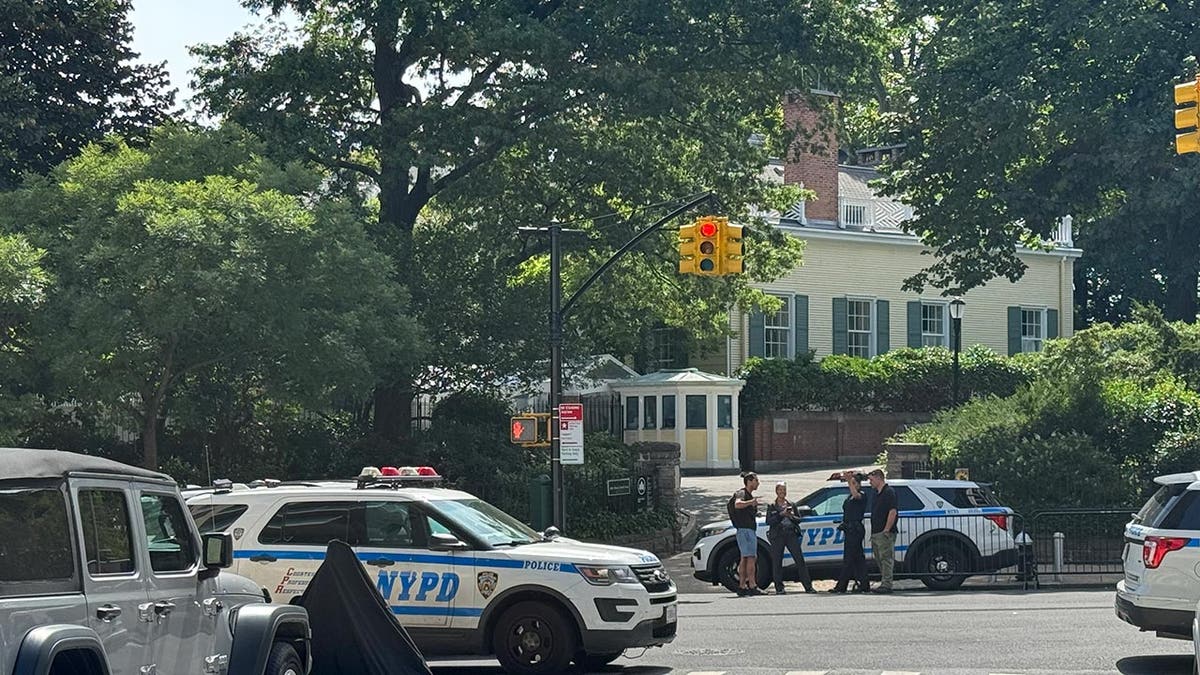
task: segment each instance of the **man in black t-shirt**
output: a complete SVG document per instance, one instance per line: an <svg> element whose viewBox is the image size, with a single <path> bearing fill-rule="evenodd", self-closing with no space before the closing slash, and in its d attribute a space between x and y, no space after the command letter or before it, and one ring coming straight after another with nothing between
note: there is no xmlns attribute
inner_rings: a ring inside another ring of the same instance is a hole
<svg viewBox="0 0 1200 675"><path fill-rule="evenodd" d="M875 469L868 474L868 480L877 493L872 506L871 519L872 530L871 541L873 556L879 568L881 576L880 584L873 592L878 593L891 593L894 573L895 542L897 533L898 501L895 491L886 482L882 470Z"/></svg>
<svg viewBox="0 0 1200 675"><path fill-rule="evenodd" d="M760 500L752 494L759 487L759 480L756 474L752 472L742 473L744 487L735 492L729 503L729 513L732 523L736 529L736 540L740 555L738 567L739 583L738 596L762 595L757 586L757 508Z"/></svg>

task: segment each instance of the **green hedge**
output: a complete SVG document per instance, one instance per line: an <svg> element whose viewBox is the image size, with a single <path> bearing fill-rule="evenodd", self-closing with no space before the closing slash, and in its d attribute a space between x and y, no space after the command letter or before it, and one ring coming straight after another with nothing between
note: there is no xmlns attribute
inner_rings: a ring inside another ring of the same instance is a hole
<svg viewBox="0 0 1200 675"><path fill-rule="evenodd" d="M1138 507L1152 488L1154 476L1200 468L1200 378L1198 353L1200 329L1190 324L1168 324L1151 312L1140 322L1116 327L1101 325L1081 332L1070 340L1051 342L1035 368L1036 377L1010 396L978 398L957 409L939 412L931 423L912 428L900 436L904 441L930 444L934 458L944 466L969 466L973 479L993 483L1005 502L1029 516L1038 510L1055 507Z"/></svg>
<svg viewBox="0 0 1200 675"><path fill-rule="evenodd" d="M952 405L953 353L945 348L904 348L869 359L838 355L828 356L818 363L810 351L794 360L750 359L739 375L747 382L738 401L742 419L758 419L777 409L808 410L930 412ZM1038 371L1037 355L1003 357L982 346L974 346L960 354L960 396L963 400L977 396L1008 396L1032 380Z"/></svg>

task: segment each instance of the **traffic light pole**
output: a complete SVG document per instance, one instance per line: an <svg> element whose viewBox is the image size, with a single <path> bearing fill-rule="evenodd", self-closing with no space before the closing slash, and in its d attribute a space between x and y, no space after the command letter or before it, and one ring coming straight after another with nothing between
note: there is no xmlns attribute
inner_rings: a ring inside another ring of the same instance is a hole
<svg viewBox="0 0 1200 675"><path fill-rule="evenodd" d="M550 436L552 495L552 523L559 528L564 528L565 516L560 441L559 407L562 395L562 377L563 363L562 350L565 321L578 300L600 277L639 243L651 234L661 229L664 225L688 210L715 197L713 193L707 192L690 198L683 204L640 232L618 250L582 283L566 302L562 304L561 261L562 256L561 243L561 234L580 232L575 230L565 230L558 224L552 224L546 228L519 228L523 232L548 233L550 241L550 371L550 385L549 402L551 410Z"/></svg>

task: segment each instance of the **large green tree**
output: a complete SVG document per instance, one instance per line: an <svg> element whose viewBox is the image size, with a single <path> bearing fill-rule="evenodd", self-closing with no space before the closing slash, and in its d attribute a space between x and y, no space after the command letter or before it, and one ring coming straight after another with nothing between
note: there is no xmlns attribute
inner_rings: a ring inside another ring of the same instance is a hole
<svg viewBox="0 0 1200 675"><path fill-rule="evenodd" d="M434 340L435 372L467 364L475 374L502 370L527 358L544 337L544 279L544 241L519 239L516 227L546 225L554 218L589 231L589 241L576 245L566 275L573 284L608 250L661 213L636 209L713 187L731 216L746 216L747 204L771 204L773 190L758 178L765 159L787 147L778 104L783 91L810 84L805 67L836 73L859 66L870 54L862 46L874 33L875 19L853 0L748 0L743 2L614 0L583 3L537 0L402 2L398 0L246 0L247 6L276 13L290 9L304 22L292 33L276 25L196 50L202 61L195 83L208 112L236 121L268 139L277 151L323 164L354 178L378 203L376 234L395 258L400 281L412 290L414 310ZM701 284L674 278L668 237L659 237L623 267L604 290L603 306L580 307L579 316L619 329L614 341L627 344L631 326L651 321L721 332L729 301L754 301L745 280ZM376 390L375 428L392 437L404 432L416 373L398 373ZM752 275L766 279L798 262L798 245L762 226L752 233ZM599 340L573 333L577 352ZM753 132L766 136L764 145L747 143ZM627 218L588 219L611 213Z"/></svg>
<svg viewBox="0 0 1200 675"><path fill-rule="evenodd" d="M1187 216L1200 206L1200 196L1194 188L1200 176L1200 163L1172 154L1171 84L1194 71L1187 60L1200 49L1199 13L1194 3L1145 1L1035 0L968 2L957 0L902 0L910 16L932 16L925 25L936 26L908 80L912 95L907 121L910 146L905 162L890 175L890 190L914 205L918 217L910 225L937 252L937 261L910 281L910 287L969 289L998 276L1016 280L1025 270L1017 255L1019 242L1034 245L1050 236L1062 215L1072 214L1089 257L1080 276L1085 311L1101 318L1124 318L1133 299L1162 302L1169 318L1195 320L1200 237Z"/></svg>
<svg viewBox="0 0 1200 675"><path fill-rule="evenodd" d="M87 142L98 140L108 133L140 136L167 117L174 95L168 90L165 70L159 65L139 64L130 46L133 29L128 19L132 0L0 0L0 109L0 190L14 188L23 172L43 173L79 152Z"/></svg>
<svg viewBox="0 0 1200 675"><path fill-rule="evenodd" d="M279 167L256 156L261 147L235 128L201 133L170 126L155 132L147 150L137 150L116 139L88 146L78 158L0 198L0 227L21 232L46 250L44 264L55 277L44 306L34 318L35 350L53 377L52 399L105 409L140 431L145 466L157 467L158 436L173 394L189 380L220 372L224 382L251 381L268 394L327 406L336 398L369 388L383 368L393 368L412 358L414 327L404 314L405 294L390 277L391 263L367 237L358 219L338 202L322 199L322 177L294 167Z"/></svg>

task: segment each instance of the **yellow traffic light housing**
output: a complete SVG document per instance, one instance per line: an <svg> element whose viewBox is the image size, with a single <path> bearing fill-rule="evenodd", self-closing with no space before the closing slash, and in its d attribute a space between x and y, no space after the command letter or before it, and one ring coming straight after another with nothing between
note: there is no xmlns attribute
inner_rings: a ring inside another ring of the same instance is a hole
<svg viewBox="0 0 1200 675"><path fill-rule="evenodd" d="M1200 105L1200 81L1195 80L1174 86L1174 95L1176 106L1185 106L1175 110L1175 127L1179 130L1190 130L1176 135L1176 153L1181 154L1200 153L1200 109L1196 106Z"/></svg>
<svg viewBox="0 0 1200 675"><path fill-rule="evenodd" d="M741 274L743 270L743 225L729 224L726 220L721 227L721 249L722 253L721 268L722 274Z"/></svg>
<svg viewBox="0 0 1200 675"><path fill-rule="evenodd" d="M727 219L714 216L707 216L698 219L695 225L695 231L698 244L696 262L693 273L704 276L718 276L722 274L722 238L723 228L727 223Z"/></svg>
<svg viewBox="0 0 1200 675"><path fill-rule="evenodd" d="M678 269L681 274L696 273L696 267L698 248L698 243L696 239L696 225L694 224L680 226L678 239L679 261Z"/></svg>

